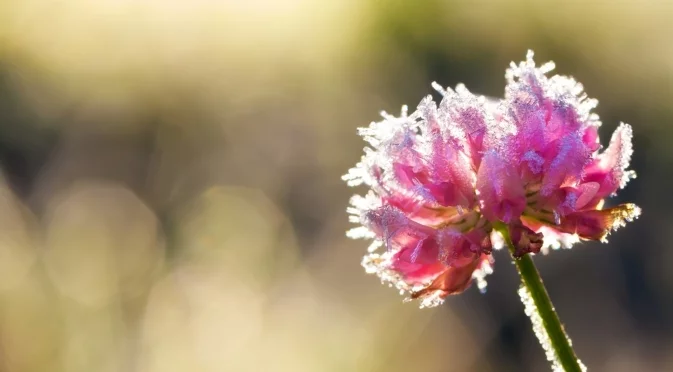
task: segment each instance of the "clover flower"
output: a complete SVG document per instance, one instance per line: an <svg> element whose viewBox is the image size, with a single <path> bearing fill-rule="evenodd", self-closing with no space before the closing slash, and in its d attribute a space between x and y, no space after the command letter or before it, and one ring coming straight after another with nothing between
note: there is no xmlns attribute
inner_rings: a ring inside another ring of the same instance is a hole
<svg viewBox="0 0 673 372"><path fill-rule="evenodd" d="M546 74L555 68L552 62L536 67L530 50L526 60L517 65L512 63L506 74L507 83L504 98L496 102L473 94L460 84L454 90L432 85L443 96L439 105L428 95L410 115L404 106L400 118L382 113L384 120L359 129L359 133L369 143L360 162L342 178L351 186L366 185L371 189L365 196L353 196L349 210L351 221L362 225L347 232L349 237L374 239L362 263L368 273L375 273L385 282L416 299L420 299L422 308L440 304L449 295L463 292L475 279L480 289L485 289L485 276L492 272L492 249L502 246L503 237L500 233L504 227L519 256L551 248L568 247L581 240L604 240L608 234L640 214L640 209L631 203L603 209L604 200L614 194L636 175L628 169L632 151L632 131L630 126L622 123L615 131L608 147L602 153L597 131L601 124L593 110L598 102L587 97L581 84L569 77Z"/></svg>

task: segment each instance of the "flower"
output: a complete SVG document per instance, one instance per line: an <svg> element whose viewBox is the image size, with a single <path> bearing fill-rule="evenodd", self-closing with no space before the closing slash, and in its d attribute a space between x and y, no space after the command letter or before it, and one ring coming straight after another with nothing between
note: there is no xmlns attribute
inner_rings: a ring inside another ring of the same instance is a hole
<svg viewBox="0 0 673 372"><path fill-rule="evenodd" d="M504 99L497 101L474 95L461 84L454 90L432 85L443 96L438 106L429 95L421 101L416 111L409 115L404 106L400 118L382 113L384 119L358 131L369 144L360 162L342 178L351 186L366 185L371 189L365 196L353 196L348 210L352 222L362 225L349 231L348 237L374 239L362 263L368 273L373 273L413 299L420 299L422 307L438 305L449 295L462 292L476 279L481 290L485 288L484 277L492 271L492 249L502 247L503 237L493 227L506 226L517 256L563 246L568 247L580 240L604 240L608 233L640 215L640 209L631 203L603 209L604 200L636 176L628 167L632 153L631 126L622 123L615 131L607 149L602 153L597 131L601 123L593 110L598 102L587 97L581 85L571 78L557 75L546 77L554 67L552 62L536 67L530 50L525 61L517 65L512 63L506 74L507 83Z"/></svg>

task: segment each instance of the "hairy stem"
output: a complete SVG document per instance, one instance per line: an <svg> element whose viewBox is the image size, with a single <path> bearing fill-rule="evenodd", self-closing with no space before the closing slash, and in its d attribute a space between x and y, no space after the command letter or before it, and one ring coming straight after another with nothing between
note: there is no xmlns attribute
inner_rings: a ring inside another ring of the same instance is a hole
<svg viewBox="0 0 673 372"><path fill-rule="evenodd" d="M559 317L556 312L538 271L530 255L527 254L519 258L515 257L516 249L511 241L507 227L503 225L495 227L503 236L521 279L522 287L519 292L521 299L525 306L526 313L530 318L533 324L533 329L545 351L554 371L581 372L587 370L577 357L572 347L571 342L564 329Z"/></svg>

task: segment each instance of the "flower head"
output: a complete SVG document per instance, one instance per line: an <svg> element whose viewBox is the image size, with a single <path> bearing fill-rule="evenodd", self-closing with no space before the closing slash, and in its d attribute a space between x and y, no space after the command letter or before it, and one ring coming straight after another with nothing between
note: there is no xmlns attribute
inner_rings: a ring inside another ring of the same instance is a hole
<svg viewBox="0 0 673 372"><path fill-rule="evenodd" d="M604 240L608 233L639 215L641 210L631 203L603 209L603 202L636 175L633 171L627 170L632 152L630 125L621 124L614 133L607 149L601 153L597 130L601 124L593 110L598 101L587 98L581 85L568 76L546 76L554 67L551 62L537 68L533 60L533 53L529 51L526 62L511 65L506 74L507 83L504 99L495 102L473 94L460 84L453 90L433 85L443 97L437 105L430 95L423 99L414 113L408 114L405 106L399 118L382 113L384 119L358 131L369 144L361 161L342 178L351 186L366 185L371 189L365 196L353 196L349 210L351 221L362 225L348 232L349 237L374 239L362 263L368 273L375 273L384 281L420 300L422 306L436 306L448 295L463 292L475 278L481 289L485 288L484 277L491 272L492 251L504 238L494 231L494 226L505 226L518 256L549 248L568 247L580 240Z"/></svg>

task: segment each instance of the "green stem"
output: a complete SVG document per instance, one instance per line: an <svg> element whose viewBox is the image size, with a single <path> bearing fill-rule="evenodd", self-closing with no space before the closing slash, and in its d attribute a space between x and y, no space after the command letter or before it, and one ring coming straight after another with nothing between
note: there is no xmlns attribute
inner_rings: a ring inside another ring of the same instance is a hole
<svg viewBox="0 0 673 372"><path fill-rule="evenodd" d="M521 278L523 287L528 293L534 304L534 308L529 309L523 294L521 299L527 307L526 311L533 323L534 329L543 347L550 346L554 355L548 355L548 359L555 357L553 361L567 372L581 372L585 370L575 353L558 315L555 310L550 298L531 256L527 254L519 258L514 255L516 250L510 238L507 226L502 225L495 227L503 236ZM535 309L546 335L535 330L537 325Z"/></svg>

